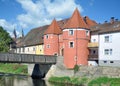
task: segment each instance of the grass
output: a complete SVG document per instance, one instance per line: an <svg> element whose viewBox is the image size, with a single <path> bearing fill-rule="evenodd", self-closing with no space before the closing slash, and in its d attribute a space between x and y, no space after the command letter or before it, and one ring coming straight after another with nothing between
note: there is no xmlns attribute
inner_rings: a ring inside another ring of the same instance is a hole
<svg viewBox="0 0 120 86"><path fill-rule="evenodd" d="M67 84L77 85L81 85L85 84L88 80L87 78L83 78L71 77L51 77L51 79L50 77L48 81L50 82L54 82L58 83Z"/></svg>
<svg viewBox="0 0 120 86"><path fill-rule="evenodd" d="M3 64L5 63L0 63L0 72L5 73L18 74L28 75L27 74L27 65L15 64L9 64L7 63Z"/></svg>
<svg viewBox="0 0 120 86"><path fill-rule="evenodd" d="M50 77L48 81L50 82L59 83L66 85L64 84L71 84L77 86L81 86L85 85L90 86L120 86L120 78L115 78L101 77L94 79L83 78L73 77L51 77L51 79Z"/></svg>
<svg viewBox="0 0 120 86"><path fill-rule="evenodd" d="M100 77L96 79L93 79L93 80L89 82L88 86L100 86L104 85L111 86L120 86L120 78L112 78L104 77Z"/></svg>

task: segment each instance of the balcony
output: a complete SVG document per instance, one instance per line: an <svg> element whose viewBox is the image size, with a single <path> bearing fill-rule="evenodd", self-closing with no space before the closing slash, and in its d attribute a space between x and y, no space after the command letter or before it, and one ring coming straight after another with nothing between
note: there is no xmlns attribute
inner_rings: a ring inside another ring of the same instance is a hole
<svg viewBox="0 0 120 86"><path fill-rule="evenodd" d="M98 60L98 55L88 55L88 60Z"/></svg>
<svg viewBox="0 0 120 86"><path fill-rule="evenodd" d="M92 43L88 43L88 47L91 48L89 47L93 48L91 47L95 48L93 47L98 47L98 42L90 42Z"/></svg>

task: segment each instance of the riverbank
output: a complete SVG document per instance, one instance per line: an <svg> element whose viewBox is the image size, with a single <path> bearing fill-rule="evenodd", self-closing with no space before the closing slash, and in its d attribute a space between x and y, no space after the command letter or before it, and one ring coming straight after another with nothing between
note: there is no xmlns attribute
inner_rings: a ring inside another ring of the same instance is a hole
<svg viewBox="0 0 120 86"><path fill-rule="evenodd" d="M84 78L72 77L51 77L51 79L50 77L48 81L51 82L65 84L79 86L119 86L120 84L120 78L111 78L105 77L93 78L95 79L90 78L82 77Z"/></svg>
<svg viewBox="0 0 120 86"><path fill-rule="evenodd" d="M16 64L11 63L13 64L7 63L0 63L0 72L3 73L17 74L26 75L28 75L27 66L28 65Z"/></svg>

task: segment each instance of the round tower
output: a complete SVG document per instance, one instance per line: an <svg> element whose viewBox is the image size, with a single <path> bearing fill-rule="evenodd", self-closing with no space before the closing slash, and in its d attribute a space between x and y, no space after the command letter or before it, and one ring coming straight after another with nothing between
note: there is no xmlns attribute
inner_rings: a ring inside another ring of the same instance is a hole
<svg viewBox="0 0 120 86"><path fill-rule="evenodd" d="M61 32L61 30L57 23L55 19L54 19L51 24L45 32L44 35L44 54L47 55L58 55L59 53L59 35Z"/></svg>
<svg viewBox="0 0 120 86"><path fill-rule="evenodd" d="M63 29L63 36L64 52L64 64L65 64L67 68L72 68L76 65L87 65L88 63L88 56L89 52L87 47L88 45L88 43L90 39L90 31L87 25L81 16L78 10L79 9L76 9L73 14L72 16L65 25Z"/></svg>

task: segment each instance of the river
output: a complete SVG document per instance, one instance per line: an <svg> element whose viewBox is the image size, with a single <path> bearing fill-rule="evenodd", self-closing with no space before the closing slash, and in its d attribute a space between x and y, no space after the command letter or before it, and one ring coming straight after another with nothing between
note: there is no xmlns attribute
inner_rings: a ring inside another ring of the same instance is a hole
<svg viewBox="0 0 120 86"><path fill-rule="evenodd" d="M54 83L55 84L51 83L50 83L44 80L40 79L32 79L31 77L19 75L3 74L0 74L0 86L64 86L66 85L57 84L57 85Z"/></svg>

